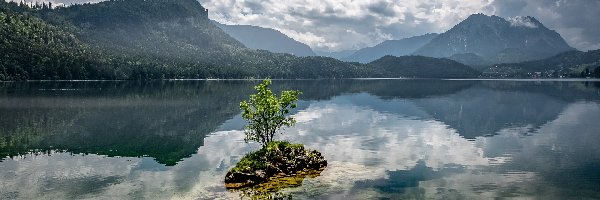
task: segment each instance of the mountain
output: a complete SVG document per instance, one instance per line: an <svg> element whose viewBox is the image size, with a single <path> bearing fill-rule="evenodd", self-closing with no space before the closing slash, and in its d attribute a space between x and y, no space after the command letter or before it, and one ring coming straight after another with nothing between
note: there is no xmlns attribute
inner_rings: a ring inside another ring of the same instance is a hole
<svg viewBox="0 0 600 200"><path fill-rule="evenodd" d="M449 59L441 58L435 58L420 56L403 56L399 57L391 56L385 56L368 64L369 65L379 69L388 73L387 77L405 77L410 78L414 77L421 78L471 78L476 77L481 73L476 70L465 65Z"/></svg>
<svg viewBox="0 0 600 200"><path fill-rule="evenodd" d="M247 47L253 49L261 49L276 53L287 53L298 56L317 56L308 45L301 43L274 29L248 25L229 25L221 24L215 21L212 22L229 35L242 43Z"/></svg>
<svg viewBox="0 0 600 200"><path fill-rule="evenodd" d="M375 71L366 66L353 63L335 62L321 56L309 59L286 54L249 49L216 26L208 19L208 11L195 0L121 0L87 4L81 4L55 8L42 4L33 7L13 2L0 1L0 51L4 57L0 61L0 80L90 79L172 79L195 78L316 78L381 76L381 73ZM319 74L311 73L307 69L319 69Z"/></svg>
<svg viewBox="0 0 600 200"><path fill-rule="evenodd" d="M20 80L34 77L37 79L51 79L57 76L59 71L62 72L69 71L63 75L69 79L77 79L83 76L84 73L96 74L100 74L92 65L102 63L102 62L94 58L98 56L90 54L87 48L72 34L61 29L48 24L38 18L28 17L3 10L3 6L0 6L0 55L2 55L2 59L0 59L0 81L7 80ZM5 1L0 1L0 5L4 2Z"/></svg>
<svg viewBox="0 0 600 200"><path fill-rule="evenodd" d="M326 51L313 51L319 56L321 56L334 58L340 60L341 60L346 57L349 56L357 51L358 50L343 50L341 51L328 52Z"/></svg>
<svg viewBox="0 0 600 200"><path fill-rule="evenodd" d="M433 39L439 35L435 33L430 33L424 35L411 37L398 40L388 40L381 43L375 46L361 49L349 56L341 59L345 61L366 63L370 62L387 55L398 56L403 56L412 54L416 50L420 48L424 45L428 43Z"/></svg>
<svg viewBox="0 0 600 200"><path fill-rule="evenodd" d="M222 30L212 24L208 18L208 11L196 1L190 0L126 0L122 1L106 1L94 4L88 4L74 5L52 10L47 14L42 13L42 18L55 25L67 22L81 30L77 37L85 42L113 52L149 56L172 59L172 58L197 60L193 58L201 58L206 61L214 63L224 62L223 57L218 55L233 53L244 49L243 44L225 34Z"/></svg>
<svg viewBox="0 0 600 200"><path fill-rule="evenodd" d="M479 70L489 67L492 63L491 61L484 58L473 53L464 53L460 54L455 54L447 58L469 66Z"/></svg>
<svg viewBox="0 0 600 200"><path fill-rule="evenodd" d="M545 27L545 26L533 17L519 17L511 18L507 20L497 16L489 16L482 14L473 14L449 30L435 38L427 44L415 51L414 55L420 55L434 57L448 57L457 54L473 53L494 63L517 62L546 58L563 52L573 50L558 33Z"/></svg>
<svg viewBox="0 0 600 200"><path fill-rule="evenodd" d="M579 77L582 72L586 70L593 71L596 69L600 68L600 49L598 50L592 50L587 52L573 51L565 52L545 59L516 63L500 64L484 69L482 75L485 77L518 77L523 78L538 77Z"/></svg>

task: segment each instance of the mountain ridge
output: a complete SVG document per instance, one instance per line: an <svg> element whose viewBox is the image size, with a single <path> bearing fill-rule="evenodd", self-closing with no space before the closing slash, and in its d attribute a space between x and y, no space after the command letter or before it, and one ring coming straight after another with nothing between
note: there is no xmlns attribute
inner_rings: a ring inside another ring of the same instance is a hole
<svg viewBox="0 0 600 200"><path fill-rule="evenodd" d="M40 41L40 45L26 45L31 41L38 41L39 35L18 35L13 31L0 36L0 42L13 41L10 37L23 38L25 42L12 45L0 45L0 52L12 52L19 48L31 48L22 54L6 54L0 63L1 67L8 66L11 70L0 71L1 80L92 79L167 79L196 78L319 78L345 77L350 78L374 76L381 76L379 72L370 69L366 66L318 57L312 58L297 57L289 54L273 53L263 50L248 49L241 43L228 35L209 20L205 8L195 0L122 0L120 1L107 1L91 4L79 4L51 9L47 6L34 8L13 2L0 2L0 11L22 17L0 21L0 26L6 26L12 29L32 29L31 32L40 33L46 26L56 28L57 34L69 34L82 44L73 51L86 53L78 57L68 56L61 56L59 48L47 50L41 47L51 42L56 43L67 42L67 40L52 40ZM36 19L36 23L31 23L22 19ZM48 61L59 62L52 65L47 65ZM315 75L311 70L321 72ZM75 44L63 44L67 46Z"/></svg>
<svg viewBox="0 0 600 200"><path fill-rule="evenodd" d="M340 60L341 60L346 57L349 56L357 51L358 50L351 50L333 51L325 51L313 50L317 56L321 56L334 58Z"/></svg>
<svg viewBox="0 0 600 200"><path fill-rule="evenodd" d="M258 26L248 25L226 25L212 20L213 23L224 31L229 35L239 41L247 47L253 49L260 49L269 51L275 53L287 53L298 56L316 56L316 55L309 46L293 39L277 30Z"/></svg>
<svg viewBox="0 0 600 200"><path fill-rule="evenodd" d="M346 57L341 60L352 62L368 63L382 57L387 55L398 56L403 56L412 54L416 50L432 40L439 35L436 33L427 33L427 34L405 38L397 40L387 40L380 43L372 47L368 47L361 49Z"/></svg>
<svg viewBox="0 0 600 200"><path fill-rule="evenodd" d="M540 59L552 56L562 52L573 50L557 32L546 28L543 24L533 17L515 17L508 20L494 15L490 16L482 14L473 14L453 27L449 30L441 34L430 42L414 52L415 55L420 55L434 57L450 57L456 54L473 53L484 58L489 60L494 63L513 62L519 62ZM525 51L527 56L515 58L514 55L522 55ZM515 51L520 52L509 55L511 51Z"/></svg>

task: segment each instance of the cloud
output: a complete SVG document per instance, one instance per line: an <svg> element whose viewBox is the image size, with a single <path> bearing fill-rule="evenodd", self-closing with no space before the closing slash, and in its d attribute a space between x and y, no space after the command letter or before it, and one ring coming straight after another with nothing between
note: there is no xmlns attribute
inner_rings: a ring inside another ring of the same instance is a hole
<svg viewBox="0 0 600 200"><path fill-rule="evenodd" d="M583 194L597 194L593 183L583 188L578 184L568 184L571 179L560 179L569 176L592 179L597 177L594 173L588 174L589 166L596 166L600 159L600 140L594 125L600 116L600 104L593 102L576 102L566 107L557 118L537 128L532 134L525 137L519 129L528 129L533 127L512 127L501 130L494 137L481 137L471 140L462 137L452 128L440 121L420 118L419 106L408 99L384 100L365 94L340 95L327 101L314 101L295 115L299 123L282 136L291 141L303 143L322 152L328 160L328 168L318 177L304 180L303 187L290 189L298 199L315 199L315 195L332 195L332 199L373 199L394 191L369 191L372 187L355 187L359 182L374 183L386 179L395 189L400 187L390 174L418 169L419 163L434 171L426 173L442 175L431 179L419 181L417 191L407 188L399 193L415 191L423 198L443 197L460 195L464 199L491 199L512 191L527 198L544 199L554 197L561 199L571 197L574 191ZM197 153L170 167L162 166L151 158L110 157L91 154L86 155L55 152L50 155L29 155L0 162L0 174L2 178L0 196L9 199L61 199L100 198L123 199L135 198L154 199L237 199L239 195L225 190L222 180L226 173L245 153L258 148L258 143L245 144L243 130L224 130L212 133L204 138L204 145L198 148Z"/></svg>
<svg viewBox="0 0 600 200"><path fill-rule="evenodd" d="M517 17L512 17L507 20L511 23L511 26L534 28L536 28L538 27L535 22L532 21L531 18L524 17L520 16L515 16Z"/></svg>
<svg viewBox="0 0 600 200"><path fill-rule="evenodd" d="M600 45L600 25L597 19L600 17L600 1L576 0L567 1L563 0L476 0L470 1L448 0L435 1L369 0L344 1L324 0L257 1L253 0L200 0L201 4L210 10L209 17L222 23L229 24L245 24L254 25L276 29L299 41L307 44L317 50L336 50L355 49L374 45L389 39L397 39L434 32L444 32L473 13L494 14L506 18L518 16L534 16L550 29L554 29L562 35L570 45L582 50L597 49Z"/></svg>
<svg viewBox="0 0 600 200"><path fill-rule="evenodd" d="M489 5L491 0L468 1L448 0L437 2L374 0L341 1L323 0L257 1L243 0L239 1L229 0L200 0L203 6L209 9L209 17L222 23L229 24L248 24L277 29L283 33L318 50L334 50L355 49L374 45L384 40L397 39L433 32L442 32L450 28L457 22Z"/></svg>
<svg viewBox="0 0 600 200"><path fill-rule="evenodd" d="M536 18L548 28L556 30L572 46L581 50L590 50L600 48L600 15L600 1L576 0L545 0L539 1L535 0L496 0L486 8L487 11L503 17L528 16L532 16Z"/></svg>
<svg viewBox="0 0 600 200"><path fill-rule="evenodd" d="M474 13L494 14L506 18L518 16L533 16L543 23L547 27L560 33L570 45L581 50L600 49L600 11L600 1L576 0L475 0L468 1L456 0L421 1L395 0L360 0L348 1L326 0L292 0L286 1L264 0L198 0L202 5L210 10L209 17L221 23L252 25L276 29L294 39L309 45L315 50L326 51L332 51L363 48L369 46L373 46L385 40L398 39L429 33L442 33ZM100 0L25 0L29 2L53 2L54 5L93 2Z"/></svg>

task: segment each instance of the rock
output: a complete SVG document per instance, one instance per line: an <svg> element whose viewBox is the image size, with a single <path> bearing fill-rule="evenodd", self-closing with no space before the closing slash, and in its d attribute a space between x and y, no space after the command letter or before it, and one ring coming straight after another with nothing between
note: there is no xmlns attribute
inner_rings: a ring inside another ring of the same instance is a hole
<svg viewBox="0 0 600 200"><path fill-rule="evenodd" d="M292 144L285 142L273 142L266 147L258 151L247 154L237 165L226 174L225 181L226 188L231 189L238 189L248 187L267 182L274 177L282 177L300 174L319 174L327 166L327 162L320 152L313 150L306 150L303 145L297 144Z"/></svg>

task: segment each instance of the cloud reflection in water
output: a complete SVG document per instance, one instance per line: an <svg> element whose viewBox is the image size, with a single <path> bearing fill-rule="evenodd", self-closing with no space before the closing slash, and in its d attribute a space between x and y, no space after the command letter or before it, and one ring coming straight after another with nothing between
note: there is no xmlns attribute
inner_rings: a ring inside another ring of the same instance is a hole
<svg viewBox="0 0 600 200"><path fill-rule="evenodd" d="M309 105L295 114L299 123L280 138L305 144L309 147L321 151L329 161L329 166L320 176L313 179L305 179L303 187L286 190L298 198L362 199L367 198L487 198L502 197L564 198L570 196L569 187L559 188L561 180L574 184L591 197L599 197L593 190L599 187L600 174L582 174L578 183L563 175L588 172L600 163L600 150L598 133L594 126L600 117L600 105L593 102L579 102L566 106L557 118L536 128L527 124L517 127L505 127L492 137L463 138L457 131L443 122L433 118L412 100L383 100L371 95L361 93L338 96L329 100L305 102ZM126 158L60 153L4 160L0 165L1 188L0 199L80 198L123 198L138 197L152 199L225 199L238 198L238 194L226 191L223 186L223 175L247 152L257 149L259 145L243 143L243 132L239 130L221 130L208 135L196 154L171 167L166 167L149 158ZM534 132L528 135L522 132Z"/></svg>

